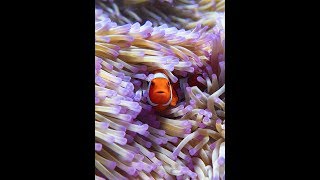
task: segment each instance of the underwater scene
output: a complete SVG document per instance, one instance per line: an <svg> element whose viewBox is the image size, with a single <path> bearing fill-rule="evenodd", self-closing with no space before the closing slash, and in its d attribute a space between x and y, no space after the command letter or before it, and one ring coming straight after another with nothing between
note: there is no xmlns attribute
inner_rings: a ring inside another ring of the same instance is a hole
<svg viewBox="0 0 320 180"><path fill-rule="evenodd" d="M225 179L225 0L95 0L95 176L95 180L156 179L179 179L219 180Z"/></svg>

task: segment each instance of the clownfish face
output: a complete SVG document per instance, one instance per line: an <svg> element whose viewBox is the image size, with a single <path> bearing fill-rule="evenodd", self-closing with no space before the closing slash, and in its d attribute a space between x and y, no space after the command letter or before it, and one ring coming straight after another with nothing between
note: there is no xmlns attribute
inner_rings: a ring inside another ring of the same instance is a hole
<svg viewBox="0 0 320 180"><path fill-rule="evenodd" d="M169 80L165 74L161 73L156 73L154 79L153 79L149 82L148 89L148 101L152 106L156 106L161 109L163 109L159 107L164 107L169 106L172 101L172 88Z"/></svg>
<svg viewBox="0 0 320 180"><path fill-rule="evenodd" d="M165 104L170 100L171 96L171 87L169 80L168 80L164 78L155 78L157 79L153 79L150 83L151 83L149 91L150 100L154 103L157 104Z"/></svg>

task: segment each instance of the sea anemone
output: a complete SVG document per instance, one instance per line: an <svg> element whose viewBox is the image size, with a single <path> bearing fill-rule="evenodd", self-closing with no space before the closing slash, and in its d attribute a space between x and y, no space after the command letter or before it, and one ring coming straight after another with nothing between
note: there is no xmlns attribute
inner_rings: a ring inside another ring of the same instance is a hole
<svg viewBox="0 0 320 180"><path fill-rule="evenodd" d="M95 110L95 157L96 179L224 179L225 140L224 49L224 13L219 11L224 11L224 1L187 1L181 0L169 1L125 0L116 2L110 1L97 1L95 16ZM158 69L164 69L172 82L181 84L178 90L179 101L176 107L169 108L162 112L155 112L148 103L147 98L148 94L145 87L148 80L153 77L152 71ZM193 75L203 88L196 86L190 86L187 79ZM196 11L189 19L184 18L191 15L180 9ZM158 3L157 9L150 9L154 3ZM184 19L190 23L180 22L177 18ZM202 15L212 13L207 17Z"/></svg>
<svg viewBox="0 0 320 180"><path fill-rule="evenodd" d="M159 26L163 24L167 24L171 27L190 29L195 28L199 24L201 24L210 27L214 27L216 24L216 20L220 15L224 13L225 7L225 0L134 0L112 1L106 1L98 0L96 4L98 7L102 8L112 21L116 22L121 25L124 24L138 22L142 23L146 21L151 21L154 26Z"/></svg>

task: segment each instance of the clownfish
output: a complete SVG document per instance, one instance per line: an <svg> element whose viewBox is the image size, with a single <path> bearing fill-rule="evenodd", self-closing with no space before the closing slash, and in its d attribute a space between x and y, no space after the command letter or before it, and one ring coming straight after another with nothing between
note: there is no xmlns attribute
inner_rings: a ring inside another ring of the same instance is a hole
<svg viewBox="0 0 320 180"><path fill-rule="evenodd" d="M202 91L204 91L206 88L206 86L198 81L197 78L199 76L203 78L205 78L200 74L195 74L191 75L191 76L187 78L188 85L191 87L196 86Z"/></svg>
<svg viewBox="0 0 320 180"><path fill-rule="evenodd" d="M147 99L149 104L153 106L156 111L162 111L166 109L170 106L175 107L178 101L177 91L176 93L176 91L170 82L169 78L168 77L163 70L157 70L152 73L154 74L153 79L150 79L148 85L147 91L148 93Z"/></svg>

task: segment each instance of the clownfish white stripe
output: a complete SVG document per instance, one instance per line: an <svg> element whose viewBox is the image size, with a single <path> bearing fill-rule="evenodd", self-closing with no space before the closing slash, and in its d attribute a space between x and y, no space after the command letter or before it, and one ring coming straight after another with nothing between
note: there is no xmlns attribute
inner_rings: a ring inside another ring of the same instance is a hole
<svg viewBox="0 0 320 180"><path fill-rule="evenodd" d="M149 96L147 96L148 103L153 106L157 106L159 104L156 104L151 101Z"/></svg>
<svg viewBox="0 0 320 180"><path fill-rule="evenodd" d="M165 104L161 105L164 106L168 106L172 101L172 95L173 91L172 93L172 88L170 84L170 97L169 101Z"/></svg>
<svg viewBox="0 0 320 180"><path fill-rule="evenodd" d="M156 73L156 75L155 73L153 77L150 81L156 78L164 78L168 80L169 80L167 76L165 74L161 73Z"/></svg>

